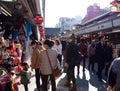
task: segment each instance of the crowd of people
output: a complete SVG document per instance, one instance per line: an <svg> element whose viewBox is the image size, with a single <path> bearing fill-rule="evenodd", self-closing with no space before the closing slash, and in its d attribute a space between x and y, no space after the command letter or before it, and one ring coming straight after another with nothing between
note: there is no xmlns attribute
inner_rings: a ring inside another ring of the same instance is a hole
<svg viewBox="0 0 120 91"><path fill-rule="evenodd" d="M64 84L64 86L70 87L69 91L76 91L77 87L75 75L74 68L75 70L75 66L77 66L77 73L79 76L80 65L82 65L83 69L82 71L85 72L86 68L91 72L97 75L100 82L104 81L102 79L103 69L105 69L104 75L108 78L108 84L109 82L110 76L109 71L111 64L115 58L113 56L113 49L112 44L109 40L105 39L105 36L101 35L98 38L98 40L94 39L92 39L89 43L83 38L80 39L80 42L76 42L76 38L75 34L72 34L68 39L68 40L64 42L59 40L60 39L54 40L46 40L42 43L38 44L40 43L33 41L31 44L33 48L34 51L33 51L31 63L32 69L34 68L36 70L36 68L40 71L36 72L38 71L35 71L36 83L38 90L39 91L40 87L40 83L39 81L41 75L42 83L42 87L44 91L48 91L47 87L48 81L49 76L50 78L52 87L52 91L56 91L56 88L55 77L53 76L51 68L50 69L49 59L46 54L46 50L48 52L50 59L51 63L52 61L52 66L53 68L59 65L59 68L62 69L67 68L66 73L67 78ZM75 64L75 60L77 59L77 53L80 52L82 56L82 62L78 63L78 65ZM86 67L86 59L89 59L89 62L88 67ZM97 63L98 68L99 69L95 70L94 65L95 67L95 63ZM71 86L71 82L72 80L72 84ZM40 48L38 47L39 45L40 47ZM62 49L63 47L64 49L64 50ZM55 61L58 60L57 62ZM37 67L35 67L36 65ZM37 56L38 55L40 56Z"/></svg>
<svg viewBox="0 0 120 91"><path fill-rule="evenodd" d="M98 37L98 42L96 39L92 39L89 44L84 38L80 38L80 42L76 42L76 38L74 34L72 34L68 39L64 45L62 43L63 41L58 40L60 39L54 40L46 40L42 42L36 41L38 40L33 40L31 43L31 45L33 49L31 60L31 67L32 71L34 68L35 70L36 86L38 91L40 91L40 83L42 83L42 85L43 91L48 91L47 84L48 86L48 81L51 81L52 89L52 91L56 91L56 80L52 73L52 70L49 63L49 59L51 61L52 67L53 69L59 66L59 69L61 69L65 67L67 68L66 73L67 78L64 84L64 86L70 87L69 91L75 91L77 88L76 80L75 76L75 72L74 71L76 65L77 67L77 73L79 76L80 64L83 68L83 70L81 71L85 72L86 68L91 72L95 74L97 74L99 81L103 82L102 81L102 77L103 69L105 69L105 73L104 73L106 77L110 78L109 73L110 66L114 59L113 56L113 49L111 44L108 39L107 41L103 35ZM80 63L78 65L74 64L76 59L77 59L77 56L76 56L78 52L80 52L82 56L82 65L81 62L80 60ZM89 62L88 67L86 67L86 59L89 59ZM94 66L96 62L99 69L95 70ZM42 82L40 82L40 77L42 80ZM72 84L71 86L71 82L72 80ZM64 47L64 51L63 49Z"/></svg>
<svg viewBox="0 0 120 91"><path fill-rule="evenodd" d="M33 40L31 41L30 45L32 49L31 59L29 64L28 65L26 61L23 61L24 57L20 47L15 49L14 49L12 45L16 42L11 41L9 45L10 45L10 47L6 47L7 52L11 52L7 50L13 48L11 49L15 51L12 54L14 53L14 57L15 56L20 58L19 66L20 64L22 66L22 70L18 73L13 73L17 75L17 76L21 76L21 83L24 85L25 91L29 91L29 89L28 85L30 82L30 81L26 76L25 78L25 74L27 74L28 68L30 68L32 69L30 70L35 72L35 80L37 91L40 91L41 87L42 87L43 91L48 91L48 84L50 80L51 82L52 91L56 91L56 77L54 77L52 69L56 69L58 67L61 71L61 75L63 72L62 68L63 69L66 68L66 80L63 86L70 87L69 91L76 91L77 89L77 85L76 83L75 72L74 70L76 65L77 69L77 73L79 76L80 72L80 65L84 68L82 69L83 73L86 71L86 68L92 73L97 75L98 78L101 83L103 78L102 76L103 72L103 69L105 69L104 74L108 79L107 78L108 86L108 91L116 86L116 90L113 91L119 91L120 89L119 83L120 83L119 79L120 71L119 72L120 66L120 60L119 55L117 59L113 57L113 49L112 45L108 39L105 39L105 36L102 35L98 36L98 39L93 39L90 41L89 42L85 40L86 39L82 37L81 36L80 41L76 41L76 37L75 34L72 34L66 41L62 41L59 39L53 40L47 39L43 41ZM82 60L77 64L75 63L76 59L77 61L78 53L80 53ZM88 67L87 67L86 62L87 58L89 61ZM95 62L97 65L97 71L95 68ZM71 84L72 81L72 86Z"/></svg>

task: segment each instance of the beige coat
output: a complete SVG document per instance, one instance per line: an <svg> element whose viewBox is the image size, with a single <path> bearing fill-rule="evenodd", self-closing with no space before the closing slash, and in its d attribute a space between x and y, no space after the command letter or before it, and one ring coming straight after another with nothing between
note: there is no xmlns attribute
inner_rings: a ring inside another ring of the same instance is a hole
<svg viewBox="0 0 120 91"><path fill-rule="evenodd" d="M40 68L41 72L41 74L46 75L52 74L52 72L48 59L46 52L46 50L45 50L41 52L41 56L42 60ZM57 55L58 55L56 50L50 49L47 50L50 60L51 64L52 64L52 68L56 68L59 64L57 60Z"/></svg>
<svg viewBox="0 0 120 91"><path fill-rule="evenodd" d="M40 68L41 62L41 58L40 53L42 49L42 46L40 50L40 45L36 45L38 46L33 50L31 60L31 68L33 69Z"/></svg>

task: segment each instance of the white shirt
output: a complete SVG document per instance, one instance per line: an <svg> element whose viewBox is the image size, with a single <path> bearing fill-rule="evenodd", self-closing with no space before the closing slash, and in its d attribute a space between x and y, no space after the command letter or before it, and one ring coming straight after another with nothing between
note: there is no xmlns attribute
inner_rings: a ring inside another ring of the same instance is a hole
<svg viewBox="0 0 120 91"><path fill-rule="evenodd" d="M62 55L62 45L61 44L59 45L55 45L55 49L56 49L58 54Z"/></svg>

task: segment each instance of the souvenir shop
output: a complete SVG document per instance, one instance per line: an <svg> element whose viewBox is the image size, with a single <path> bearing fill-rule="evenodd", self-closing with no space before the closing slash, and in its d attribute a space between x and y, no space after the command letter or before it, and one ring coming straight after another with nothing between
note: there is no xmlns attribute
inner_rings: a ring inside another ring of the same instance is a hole
<svg viewBox="0 0 120 91"><path fill-rule="evenodd" d="M32 16L30 8L28 9L29 8L25 8L29 6L25 5L26 0L23 3L21 0L18 0L22 2L18 2L15 0L17 2L12 3L13 2L5 2L0 1L0 89L1 87L0 91L19 91L18 86L17 84L20 82L20 78L14 76L14 74L22 70L21 62L22 63L26 62L27 59L26 58L27 50L29 45L28 44L29 41L33 39L37 39L38 37L36 26L36 25L33 20L35 19L31 18L31 16ZM12 11L14 12L11 12L9 11L8 8ZM37 16L35 17L39 19L39 17ZM42 19L40 23L42 23L43 20ZM39 21L35 20L36 21L39 23ZM41 30L40 28L39 30Z"/></svg>

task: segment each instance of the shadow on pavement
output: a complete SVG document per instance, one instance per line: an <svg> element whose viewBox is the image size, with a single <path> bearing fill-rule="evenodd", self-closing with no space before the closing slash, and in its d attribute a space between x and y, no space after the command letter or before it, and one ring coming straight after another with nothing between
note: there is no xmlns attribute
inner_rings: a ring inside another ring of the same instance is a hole
<svg viewBox="0 0 120 91"><path fill-rule="evenodd" d="M106 91L107 85L108 84L104 81L100 82L98 79L97 75L92 73L90 73L90 80L89 81L91 85L98 89L97 91Z"/></svg>
<svg viewBox="0 0 120 91"><path fill-rule="evenodd" d="M89 87L88 80L86 80L86 76L84 72L83 73L82 77L81 79L79 75L77 75L76 82L78 87L78 91L88 91Z"/></svg>

